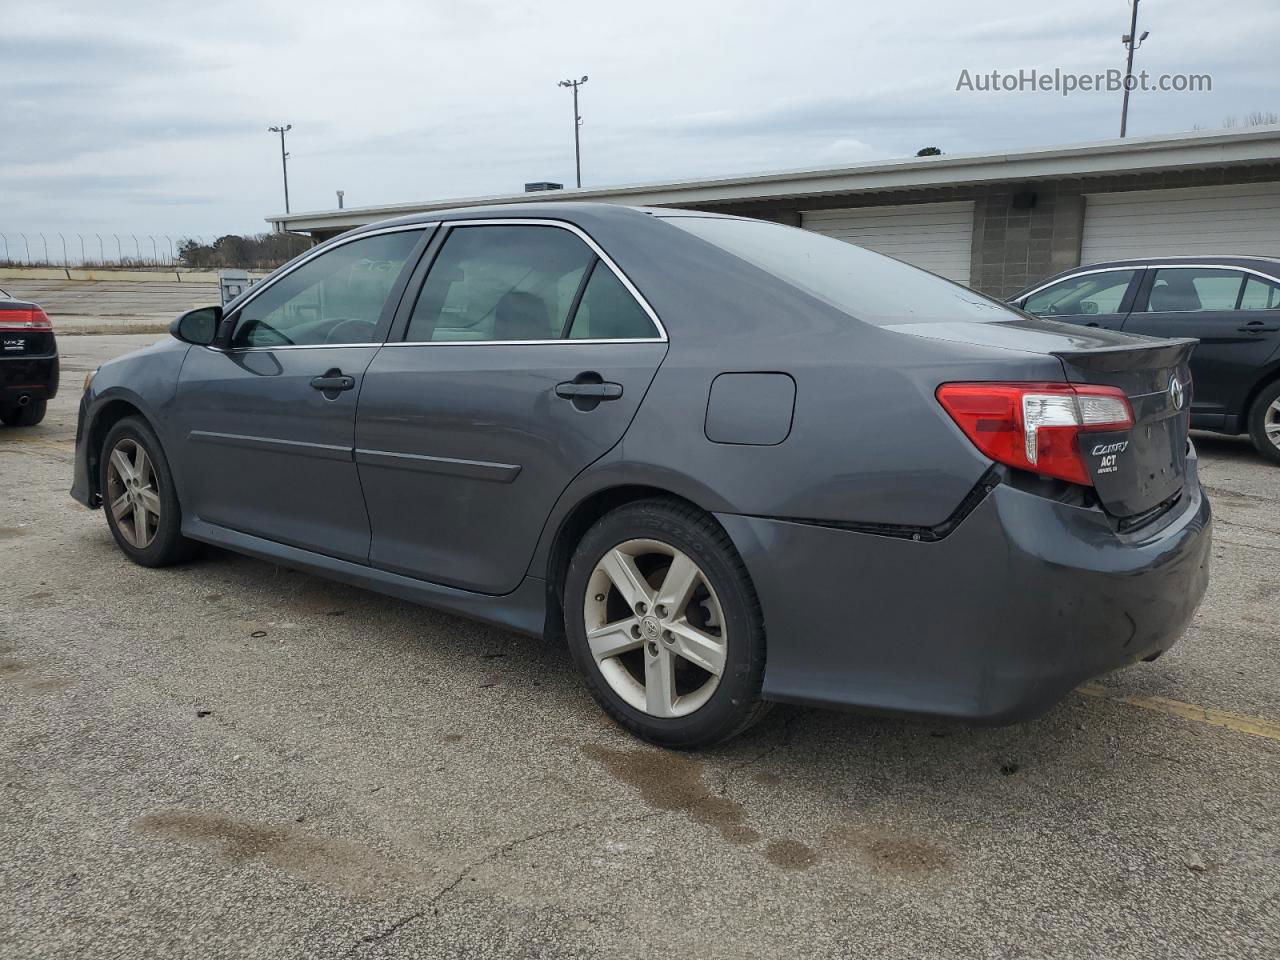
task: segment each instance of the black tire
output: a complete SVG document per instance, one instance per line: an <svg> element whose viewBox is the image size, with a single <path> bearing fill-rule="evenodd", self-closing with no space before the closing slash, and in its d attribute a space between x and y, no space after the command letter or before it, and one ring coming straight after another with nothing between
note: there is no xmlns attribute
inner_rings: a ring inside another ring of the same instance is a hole
<svg viewBox="0 0 1280 960"><path fill-rule="evenodd" d="M1273 404L1280 400L1280 379L1265 386L1255 400L1248 414L1249 435L1255 448L1266 458L1275 464L1280 464L1280 443L1268 438L1266 431L1268 412Z"/></svg>
<svg viewBox="0 0 1280 960"><path fill-rule="evenodd" d="M721 743L741 733L764 716L770 706L760 699L766 652L766 641L760 605L747 571L726 533L709 515L679 500L652 499L630 503L604 516L591 527L578 544L568 570L563 601L567 638L574 658L594 699L617 723L644 740L670 749L697 749ZM611 687L589 649L584 609L589 584L599 562L612 548L631 540L655 540L681 551L696 563L719 601L726 639L724 668L717 685L707 701L688 715L668 718L654 716L631 705Z"/></svg>
<svg viewBox="0 0 1280 960"><path fill-rule="evenodd" d="M23 406L15 404L0 407L0 421L9 426L20 427L34 426L44 419L47 409L47 399L36 399Z"/></svg>
<svg viewBox="0 0 1280 960"><path fill-rule="evenodd" d="M181 535L181 510L171 472L161 444L147 423L139 417L125 417L113 426L104 440L99 459L99 488L108 525L119 548L132 561L145 567L164 567L188 560L198 551L198 544ZM123 442L135 444L144 450L153 467L156 492L160 503L160 517L150 542L140 548L131 543L118 522L109 499L108 466L112 453Z"/></svg>

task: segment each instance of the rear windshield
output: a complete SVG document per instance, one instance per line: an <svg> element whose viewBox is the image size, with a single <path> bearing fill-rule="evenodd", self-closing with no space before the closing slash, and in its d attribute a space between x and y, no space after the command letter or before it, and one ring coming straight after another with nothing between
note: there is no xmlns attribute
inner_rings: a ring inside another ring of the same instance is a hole
<svg viewBox="0 0 1280 960"><path fill-rule="evenodd" d="M879 325L892 325L917 322L962 321L986 322L1018 319L1018 315L1004 304L931 273L843 241L801 229L756 220L675 216L663 220L700 238L859 319Z"/></svg>

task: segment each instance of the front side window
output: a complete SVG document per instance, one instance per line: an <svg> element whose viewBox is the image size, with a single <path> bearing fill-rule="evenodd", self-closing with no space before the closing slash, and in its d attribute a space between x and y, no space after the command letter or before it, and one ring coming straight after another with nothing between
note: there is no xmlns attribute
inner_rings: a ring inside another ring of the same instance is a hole
<svg viewBox="0 0 1280 960"><path fill-rule="evenodd" d="M1280 284L1249 276L1246 281L1239 306L1240 310L1280 310Z"/></svg>
<svg viewBox="0 0 1280 960"><path fill-rule="evenodd" d="M1120 270L1086 274L1066 279L1050 286L1028 297L1024 305L1025 310L1038 316L1059 317L1118 313L1127 290L1136 270Z"/></svg>
<svg viewBox="0 0 1280 960"><path fill-rule="evenodd" d="M1163 268L1156 271L1148 298L1147 312L1160 312L1232 311L1236 308L1246 275L1234 270L1206 268Z"/></svg>
<svg viewBox="0 0 1280 960"><path fill-rule="evenodd" d="M423 231L411 230L372 236L341 244L296 268L253 299L240 311L232 347L268 347L373 343L385 302Z"/></svg>
<svg viewBox="0 0 1280 960"><path fill-rule="evenodd" d="M411 342L446 341L535 341L561 338L578 290L596 255L573 233L557 227L533 225L477 225L455 227L449 234L426 279L410 319L406 339Z"/></svg>

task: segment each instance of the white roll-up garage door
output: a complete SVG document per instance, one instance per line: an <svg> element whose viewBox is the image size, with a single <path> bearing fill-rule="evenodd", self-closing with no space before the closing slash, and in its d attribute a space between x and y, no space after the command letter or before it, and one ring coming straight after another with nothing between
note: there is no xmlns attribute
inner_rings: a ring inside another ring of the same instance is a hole
<svg viewBox="0 0 1280 960"><path fill-rule="evenodd" d="M1171 255L1243 254L1280 256L1280 182L1086 195L1081 258L1083 264L1115 259Z"/></svg>
<svg viewBox="0 0 1280 960"><path fill-rule="evenodd" d="M803 212L801 225L805 228L889 255L965 284L969 284L973 228L973 201L963 201L825 210Z"/></svg>

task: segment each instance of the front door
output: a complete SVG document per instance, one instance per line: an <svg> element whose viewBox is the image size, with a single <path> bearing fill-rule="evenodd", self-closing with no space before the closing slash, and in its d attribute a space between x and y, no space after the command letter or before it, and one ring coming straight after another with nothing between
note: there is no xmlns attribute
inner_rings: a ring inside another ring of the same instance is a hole
<svg viewBox="0 0 1280 960"><path fill-rule="evenodd" d="M404 285L403 277L424 235L420 226L410 230L376 234L336 245L275 279L227 318L235 330L225 349L192 348L183 366L174 405L174 426L182 447L180 484L188 510L194 517L226 528L345 559L366 562L369 544L369 523L353 457L356 406L366 369L383 341Z"/></svg>
<svg viewBox="0 0 1280 960"><path fill-rule="evenodd" d="M1091 271L1065 278L1025 297L1019 305L1026 311L1035 315L1095 327L1120 330L1143 269L1131 267Z"/></svg>
<svg viewBox="0 0 1280 960"><path fill-rule="evenodd" d="M1244 427L1240 422L1228 423L1226 417L1242 415L1244 403L1269 357L1280 347L1280 285L1253 274L1228 268L1196 266L1162 266L1152 270L1123 328L1124 332L1163 337L1193 337L1200 340L1190 360L1193 383L1192 426L1217 429Z"/></svg>
<svg viewBox="0 0 1280 960"><path fill-rule="evenodd" d="M356 458L372 524L371 565L427 580L489 594L507 593L520 585L551 507L575 476L621 440L666 352L665 338L649 311L584 236L562 225L473 224L455 226L446 236L411 311L406 297L401 337L380 350L365 376L357 420Z"/></svg>

